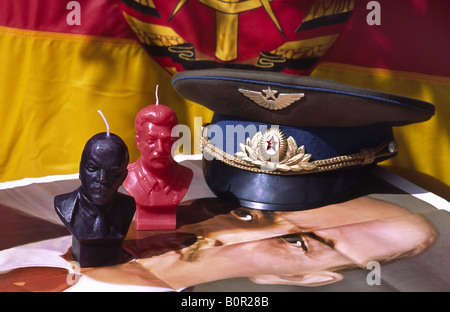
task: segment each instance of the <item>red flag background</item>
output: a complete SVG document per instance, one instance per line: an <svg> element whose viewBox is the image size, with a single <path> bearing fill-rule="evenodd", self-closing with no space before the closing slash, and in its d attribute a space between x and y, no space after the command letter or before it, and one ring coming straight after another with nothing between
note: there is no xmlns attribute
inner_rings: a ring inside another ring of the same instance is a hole
<svg viewBox="0 0 450 312"><path fill-rule="evenodd" d="M4 0L0 2L0 120L0 181L77 172L81 151L89 136L104 130L104 125L96 110L101 109L107 117L112 131L121 136L129 146L132 160L139 156L134 141L134 116L140 108L155 102L155 88L158 83L160 103L174 107L181 122L194 130L194 116L207 123L212 113L200 106L183 99L175 93L171 85L171 76L174 72L196 68L233 67L274 71L332 79L353 85L419 98L436 104L436 116L427 122L396 128L395 133L400 146L399 156L382 164L412 181L450 200L450 151L449 132L450 64L447 60L450 50L448 35L450 23L446 15L450 8L450 2L418 0L379 1L345 0L266 1L164 0L98 0L94 1ZM198 152L194 136L191 152Z"/></svg>

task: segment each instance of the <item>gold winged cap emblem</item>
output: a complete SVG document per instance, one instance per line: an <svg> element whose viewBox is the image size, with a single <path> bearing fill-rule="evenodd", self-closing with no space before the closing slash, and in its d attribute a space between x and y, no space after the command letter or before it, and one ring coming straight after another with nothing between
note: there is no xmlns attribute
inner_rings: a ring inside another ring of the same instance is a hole
<svg viewBox="0 0 450 312"><path fill-rule="evenodd" d="M238 91L251 100L260 106L272 110L279 110L285 108L289 106L296 101L304 97L304 93L279 93L277 97L276 95L279 91L273 90L269 86L267 90L262 90L262 92L248 90L242 89L238 89Z"/></svg>

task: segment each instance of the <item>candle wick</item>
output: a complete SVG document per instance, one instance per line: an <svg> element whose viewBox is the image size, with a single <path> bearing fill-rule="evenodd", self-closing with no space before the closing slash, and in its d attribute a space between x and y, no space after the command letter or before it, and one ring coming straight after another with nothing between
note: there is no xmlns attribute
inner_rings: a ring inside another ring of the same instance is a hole
<svg viewBox="0 0 450 312"><path fill-rule="evenodd" d="M101 111L101 110L96 111L100 114L104 121L106 126L107 132L107 137L110 138L109 124L108 123L104 115Z"/></svg>
<svg viewBox="0 0 450 312"><path fill-rule="evenodd" d="M156 99L156 105L159 105L158 90L158 85L156 85L156 93L155 91Z"/></svg>

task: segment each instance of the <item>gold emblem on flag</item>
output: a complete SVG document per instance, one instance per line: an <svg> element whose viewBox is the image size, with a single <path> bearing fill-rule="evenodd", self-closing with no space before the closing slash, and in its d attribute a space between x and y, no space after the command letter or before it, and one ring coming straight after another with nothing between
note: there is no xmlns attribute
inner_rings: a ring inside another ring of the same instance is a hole
<svg viewBox="0 0 450 312"><path fill-rule="evenodd" d="M217 27L216 32L216 47L215 56L222 61L232 61L238 58L238 44L239 22L239 15L242 13L254 10L263 7L279 31L284 36L280 23L274 13L270 3L272 0L246 0L242 1L238 0L197 0L201 3L215 10L216 14L216 23ZM169 20L170 21L189 0L179 0Z"/></svg>

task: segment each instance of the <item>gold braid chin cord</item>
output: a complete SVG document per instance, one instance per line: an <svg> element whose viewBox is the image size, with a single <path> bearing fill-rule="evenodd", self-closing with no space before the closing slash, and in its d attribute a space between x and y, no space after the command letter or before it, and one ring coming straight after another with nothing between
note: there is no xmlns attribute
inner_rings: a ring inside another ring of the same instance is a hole
<svg viewBox="0 0 450 312"><path fill-rule="evenodd" d="M282 158L282 162L273 162L262 159L256 151L251 146L259 148L259 143L254 141L259 140L261 136L259 132L252 140L248 139L245 145L241 143L241 151L233 155L229 154L216 147L206 135L207 131L203 131L200 143L200 150L207 159L215 159L223 162L228 165L245 170L258 173L264 173L278 175L291 175L306 174L330 171L353 166L372 164L376 159L383 157L390 156L397 152L398 148L396 141L386 142L375 148L365 148L354 154L339 156L321 160L309 161L311 154L305 154L303 146L298 148L294 139L290 137L287 139L289 151L294 151L287 156Z"/></svg>

